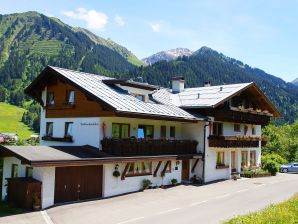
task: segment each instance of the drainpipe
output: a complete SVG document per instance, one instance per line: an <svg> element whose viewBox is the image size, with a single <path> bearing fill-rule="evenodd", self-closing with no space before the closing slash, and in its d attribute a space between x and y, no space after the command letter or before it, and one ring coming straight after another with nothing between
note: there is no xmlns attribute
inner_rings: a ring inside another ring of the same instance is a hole
<svg viewBox="0 0 298 224"><path fill-rule="evenodd" d="M210 120L209 119L205 120L209 123L207 124L205 124L204 127L204 140L203 155L203 163L204 161L203 166L203 173L202 178L204 184L205 182L205 170L206 162L205 164L206 152L206 126L207 128L210 124Z"/></svg>

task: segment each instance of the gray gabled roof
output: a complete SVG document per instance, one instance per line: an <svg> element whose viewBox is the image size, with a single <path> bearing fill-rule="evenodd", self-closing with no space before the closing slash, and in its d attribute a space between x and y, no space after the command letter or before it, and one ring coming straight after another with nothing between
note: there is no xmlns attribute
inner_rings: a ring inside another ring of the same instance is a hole
<svg viewBox="0 0 298 224"><path fill-rule="evenodd" d="M228 99L237 93L253 85L252 81L251 83L233 84L229 85L211 86L207 87L187 88L183 91L179 93L174 93L169 89L162 89L158 90L153 94L153 98L159 102L170 105L174 105L179 107L188 108L202 108L215 107L221 103Z"/></svg>
<svg viewBox="0 0 298 224"><path fill-rule="evenodd" d="M126 114L133 114L144 115L154 117L159 117L170 118L188 121L191 120L195 121L198 120L203 120L203 118L199 118L174 105L169 105L158 102L158 103L152 101L146 102L141 101L129 94L124 90L114 85L105 84L103 80L114 80L108 77L87 73L70 70L51 66L49 66L44 70L50 69L54 71L65 79L68 80L74 84L109 106L117 113ZM35 82L27 88L26 92L30 94L30 89L34 88Z"/></svg>

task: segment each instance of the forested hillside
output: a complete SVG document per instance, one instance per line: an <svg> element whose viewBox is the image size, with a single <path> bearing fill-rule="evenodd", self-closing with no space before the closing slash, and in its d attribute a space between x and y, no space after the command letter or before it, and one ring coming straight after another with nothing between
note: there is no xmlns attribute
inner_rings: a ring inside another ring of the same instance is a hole
<svg viewBox="0 0 298 224"><path fill-rule="evenodd" d="M277 77L270 75L259 69L253 68L237 60L225 56L207 47L203 47L195 52L189 57L183 57L171 62L161 61L149 66L136 68L128 73L127 77L137 78L138 76L142 76L144 81L154 84L170 87L171 77L181 75L185 77L187 87L201 86L206 81L211 81L212 85L245 82L256 82L257 84L275 104L282 113L286 121L292 122L298 118L298 88L292 84L288 83Z"/></svg>
<svg viewBox="0 0 298 224"><path fill-rule="evenodd" d="M130 52L125 48L109 40L97 37L93 34L82 29L73 28L63 23L59 20L55 18L51 18L35 12L27 12L27 13L4 15L0 15L0 101L6 101L16 105L22 105L27 99L23 92L24 88L37 76L46 65L51 65L63 67L71 69L91 72L104 75L117 77L120 73L127 72L135 67L132 63L141 64L141 62Z"/></svg>

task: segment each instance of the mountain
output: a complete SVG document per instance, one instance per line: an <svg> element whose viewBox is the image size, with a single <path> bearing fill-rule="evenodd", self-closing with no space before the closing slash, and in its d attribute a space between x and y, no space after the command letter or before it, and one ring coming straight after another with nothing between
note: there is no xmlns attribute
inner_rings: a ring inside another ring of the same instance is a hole
<svg viewBox="0 0 298 224"><path fill-rule="evenodd" d="M155 63L155 64L144 67L135 68L127 74L127 77L136 79L141 76L145 82L163 86L170 87L171 83L171 78L178 75L181 75L185 77L187 87L202 86L205 81L211 81L212 84L217 85L232 83L249 82L256 82L257 84L274 103L284 116L284 120L279 120L278 123L291 122L298 118L298 90L295 86L265 72L257 68L253 68L237 60L226 56L207 47L203 47L196 51L189 57L181 57L173 61L160 61Z"/></svg>
<svg viewBox="0 0 298 224"><path fill-rule="evenodd" d="M297 86L298 86L298 78L296 78L296 79L292 81L292 85L293 84Z"/></svg>
<svg viewBox="0 0 298 224"><path fill-rule="evenodd" d="M16 105L22 105L24 101L29 100L24 94L23 90L40 72L45 66L49 64L62 67L115 77L119 77L122 73L131 70L137 65L143 64L138 58L125 48L108 39L104 39L82 28L74 28L60 21L59 19L45 16L36 12L27 12L23 13L4 15L0 15L0 101L6 101Z"/></svg>
<svg viewBox="0 0 298 224"><path fill-rule="evenodd" d="M142 59L143 62L147 65L151 65L159 61L160 61L164 60L169 62L170 61L176 60L179 57L186 56L190 56L193 52L186 48L175 48L177 49L173 49L166 51L162 51L152 55L152 56Z"/></svg>

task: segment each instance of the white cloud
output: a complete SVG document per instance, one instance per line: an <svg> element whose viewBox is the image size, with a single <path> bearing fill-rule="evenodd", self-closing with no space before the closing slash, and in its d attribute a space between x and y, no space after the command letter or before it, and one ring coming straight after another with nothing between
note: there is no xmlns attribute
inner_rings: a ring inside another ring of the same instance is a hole
<svg viewBox="0 0 298 224"><path fill-rule="evenodd" d="M117 15L115 17L115 21L118 25L122 27L123 26L125 25L125 21L124 20L121 16Z"/></svg>
<svg viewBox="0 0 298 224"><path fill-rule="evenodd" d="M160 32L161 30L161 23L157 22L158 23L149 23L149 25L151 28L153 32Z"/></svg>
<svg viewBox="0 0 298 224"><path fill-rule="evenodd" d="M99 12L95 10L91 9L92 10L88 10L84 8L79 8L74 11L63 11L62 14L70 18L74 19L81 20L85 21L88 28L96 30L103 30L105 27L108 21L108 17L105 13Z"/></svg>

